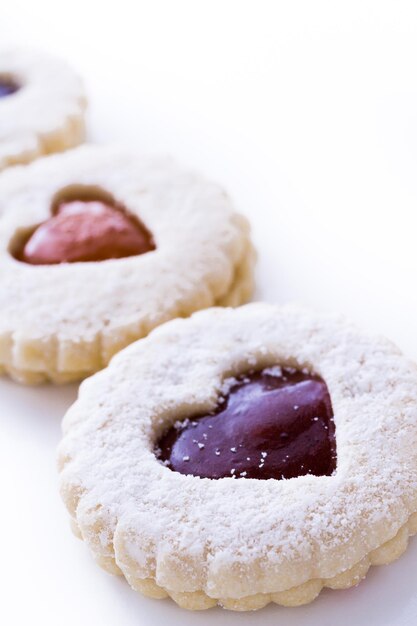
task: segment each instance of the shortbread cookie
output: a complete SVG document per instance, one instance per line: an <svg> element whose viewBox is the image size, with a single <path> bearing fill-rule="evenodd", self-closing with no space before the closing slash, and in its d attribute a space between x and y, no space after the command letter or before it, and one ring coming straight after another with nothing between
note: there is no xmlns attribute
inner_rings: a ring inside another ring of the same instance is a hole
<svg viewBox="0 0 417 626"><path fill-rule="evenodd" d="M82 378L104 367L116 352L163 322L178 316L186 317L198 309L215 305L238 305L248 299L252 291L254 256L247 220L235 212L229 199L222 189L193 173L183 171L168 159L145 159L114 148L84 146L62 154L43 158L28 166L11 168L0 176L0 367L17 380L33 384L48 379L58 382Z"/></svg>
<svg viewBox="0 0 417 626"><path fill-rule="evenodd" d="M11 165L27 163L42 155L62 151L82 143L85 135L84 115L86 100L81 81L65 63L44 53L25 48L0 49L0 171Z"/></svg>
<svg viewBox="0 0 417 626"><path fill-rule="evenodd" d="M365 335L342 319L318 316L297 308L252 304L236 309L211 309L194 314L190 319L170 321L116 356L108 368L81 384L79 397L64 419L64 436L59 453L61 492L76 532L85 540L97 562L109 572L123 574L134 589L156 599L169 596L186 609L205 609L217 604L232 610L258 609L271 602L291 607L312 601L324 587L343 589L359 583L371 565L388 563L403 554L410 535L417 531L417 369L389 341Z"/></svg>

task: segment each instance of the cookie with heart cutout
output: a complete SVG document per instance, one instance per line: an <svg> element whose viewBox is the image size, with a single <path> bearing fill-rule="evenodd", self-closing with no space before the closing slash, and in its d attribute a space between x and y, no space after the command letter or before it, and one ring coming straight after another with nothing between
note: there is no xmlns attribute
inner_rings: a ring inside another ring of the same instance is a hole
<svg viewBox="0 0 417 626"><path fill-rule="evenodd" d="M85 133L84 117L86 105L86 98L81 80L66 63L43 52L25 48L0 49L0 171L9 166L29 162L42 155L65 150L76 146L84 141Z"/></svg>
<svg viewBox="0 0 417 626"><path fill-rule="evenodd" d="M177 316L185 317L197 310L214 305L239 305L250 297L253 285L254 253L247 220L236 212L224 190L196 174L184 171L168 159L147 159L113 147L84 146L62 154L45 157L27 166L11 168L0 175L0 369L24 383L37 383L47 379L58 382L80 379L104 367L115 353L133 341L146 335L159 324Z"/></svg>
<svg viewBox="0 0 417 626"><path fill-rule="evenodd" d="M156 599L169 596L186 609L205 609L217 604L232 610L258 609L271 602L291 607L312 601L324 587L339 589L357 585L371 566L392 562L405 551L409 537L417 531L417 368L385 339L367 336L343 319L317 315L301 309L256 303L233 309L214 308L196 313L190 319L170 321L117 355L107 368L81 385L79 397L63 419L64 436L59 449L61 492L76 532L85 540L97 562L109 572L123 574L134 589Z"/></svg>

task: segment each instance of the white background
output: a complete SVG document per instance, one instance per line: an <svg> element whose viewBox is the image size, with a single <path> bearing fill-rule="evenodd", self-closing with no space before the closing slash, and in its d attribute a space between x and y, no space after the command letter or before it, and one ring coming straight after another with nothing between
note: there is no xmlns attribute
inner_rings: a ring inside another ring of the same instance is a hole
<svg viewBox="0 0 417 626"><path fill-rule="evenodd" d="M334 2L198 0L92 2L73 0L69 2L2 0L0 7L0 43L29 43L64 56L83 74L90 99L89 132L91 141L127 143L146 153L170 153L186 164L225 184L239 209L250 217L259 254L257 298L280 302L296 300L322 310L343 311L367 329L390 336L411 357L417 358L416 220L417 192L417 4L413 2ZM60 435L60 418L77 393L75 387L26 389L0 380L0 473L1 511L0 622L6 625L135 625L282 624L286 626L319 625L415 626L417 619L417 542L396 564L373 570L361 587L343 592L326 592L312 605L291 611L272 606L255 614L231 614L218 609L205 613L186 613L167 601L152 601L139 596L120 580L109 576L94 565L84 545L71 536L57 490L54 451Z"/></svg>

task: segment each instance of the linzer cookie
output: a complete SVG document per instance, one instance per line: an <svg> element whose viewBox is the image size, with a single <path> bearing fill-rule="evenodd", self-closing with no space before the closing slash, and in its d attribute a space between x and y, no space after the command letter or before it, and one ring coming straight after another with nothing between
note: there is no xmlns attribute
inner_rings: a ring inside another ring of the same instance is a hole
<svg viewBox="0 0 417 626"><path fill-rule="evenodd" d="M60 447L61 492L77 534L85 540L97 562L109 572L123 574L134 589L154 598L170 597L186 609L205 609L217 604L232 610L258 609L271 602L291 607L312 601L324 587L342 589L358 584L371 566L392 562L405 551L409 537L417 531L417 369L390 342L363 334L343 319L316 315L297 308L254 303L235 309L214 308L196 313L190 319L170 321L117 355L106 369L82 384L79 397L64 419L64 437Z"/></svg>
<svg viewBox="0 0 417 626"><path fill-rule="evenodd" d="M34 383L48 379L59 382L82 378L104 367L116 352L163 322L178 316L184 317L199 309L215 305L237 305L248 299L252 291L254 256L247 220L235 212L229 199L221 188L197 175L180 169L168 159L144 159L114 148L84 146L63 154L46 157L22 168L11 168L0 176L0 368L19 381Z"/></svg>
<svg viewBox="0 0 417 626"><path fill-rule="evenodd" d="M78 76L62 61L41 52L23 48L0 49L0 170L12 165L29 162L42 155L61 151L76 146L82 142L85 134L84 117L86 102L83 86Z"/></svg>

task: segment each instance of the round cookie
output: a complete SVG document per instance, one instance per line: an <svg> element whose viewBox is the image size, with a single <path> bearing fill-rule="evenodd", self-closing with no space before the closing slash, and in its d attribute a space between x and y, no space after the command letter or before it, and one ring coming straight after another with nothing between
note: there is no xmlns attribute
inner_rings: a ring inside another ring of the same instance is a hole
<svg viewBox="0 0 417 626"><path fill-rule="evenodd" d="M24 48L0 49L0 171L11 165L27 163L42 155L65 150L76 146L83 142L85 135L84 114L86 106L86 99L81 81L66 63L42 52Z"/></svg>
<svg viewBox="0 0 417 626"><path fill-rule="evenodd" d="M0 175L0 369L22 382L35 383L48 379L58 382L80 379L104 367L116 352L163 322L178 316L185 317L197 310L214 305L238 305L250 297L253 285L254 250L250 241L248 221L235 212L228 197L221 188L197 175L180 169L170 159L148 159L111 147L83 146L74 150L40 159L28 166L12 168Z"/></svg>
<svg viewBox="0 0 417 626"><path fill-rule="evenodd" d="M358 584L372 565L390 563L404 552L409 536L417 532L417 370L388 340L365 335L343 319L316 315L302 309L262 304L251 304L237 309L211 309L194 314L190 319L170 321L116 356L108 368L81 384L79 398L63 419L64 436L59 449L61 492L76 533L85 540L97 562L110 573L123 574L134 589L156 599L169 596L184 608L205 609L217 604L232 610L258 609L271 602L291 607L312 601L324 587L339 589ZM308 465L305 459L318 442L328 464ZM234 456L239 472L228 469ZM284 459L293 469L285 475ZM247 478L244 471L255 472L256 478Z"/></svg>

